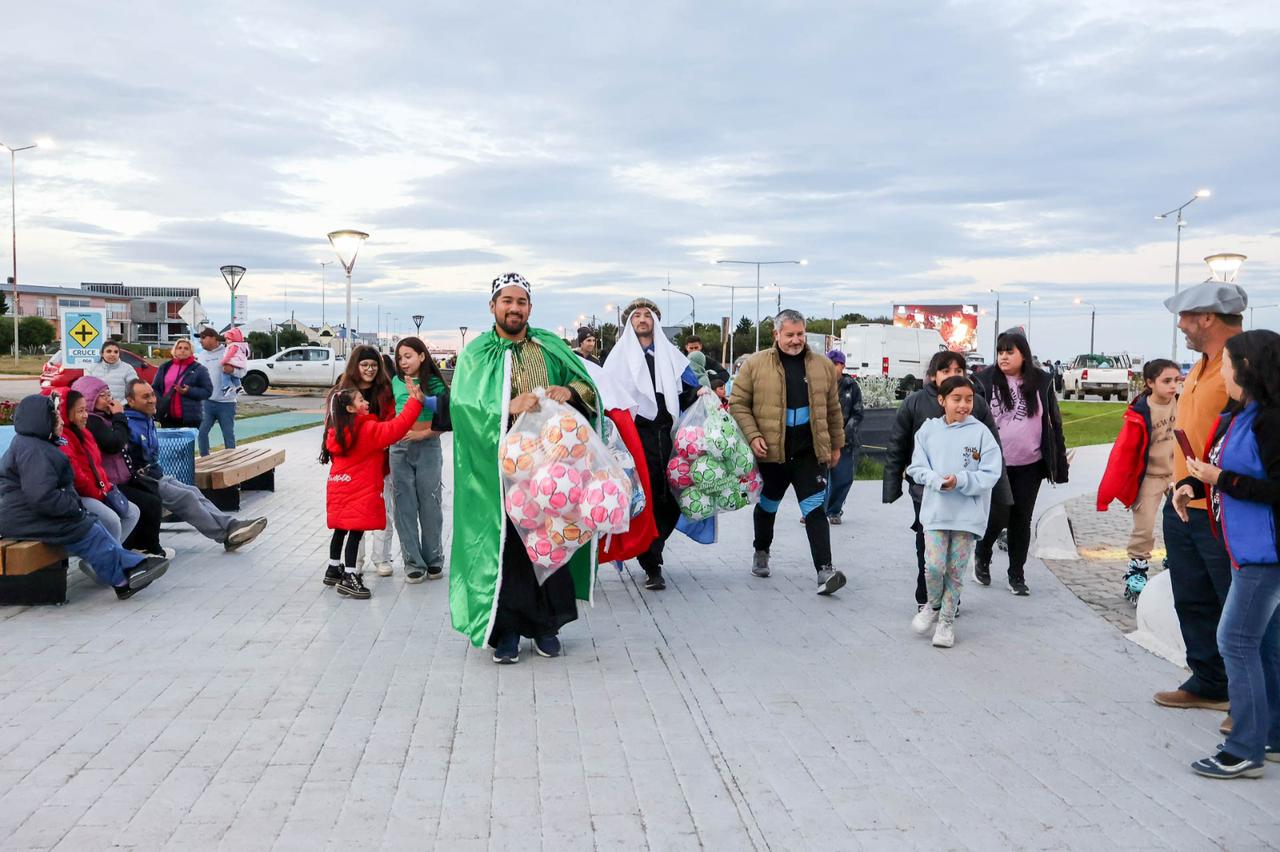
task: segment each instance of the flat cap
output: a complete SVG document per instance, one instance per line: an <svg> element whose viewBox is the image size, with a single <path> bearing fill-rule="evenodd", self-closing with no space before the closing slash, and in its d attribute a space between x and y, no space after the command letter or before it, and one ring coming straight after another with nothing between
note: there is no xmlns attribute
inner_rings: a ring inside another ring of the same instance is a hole
<svg viewBox="0 0 1280 852"><path fill-rule="evenodd" d="M1242 315L1248 304L1247 292L1237 284L1210 280L1194 286L1182 291L1177 295L1164 300L1165 307L1173 314L1184 312Z"/></svg>

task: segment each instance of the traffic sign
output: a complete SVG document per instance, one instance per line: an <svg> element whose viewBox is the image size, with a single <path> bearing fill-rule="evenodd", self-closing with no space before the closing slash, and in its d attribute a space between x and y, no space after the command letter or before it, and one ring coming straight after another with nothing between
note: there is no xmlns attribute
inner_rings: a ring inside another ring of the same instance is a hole
<svg viewBox="0 0 1280 852"><path fill-rule="evenodd" d="M87 310L63 310L60 315L61 341L64 367L81 367L100 361L103 344L107 340L105 314L104 310L91 309Z"/></svg>

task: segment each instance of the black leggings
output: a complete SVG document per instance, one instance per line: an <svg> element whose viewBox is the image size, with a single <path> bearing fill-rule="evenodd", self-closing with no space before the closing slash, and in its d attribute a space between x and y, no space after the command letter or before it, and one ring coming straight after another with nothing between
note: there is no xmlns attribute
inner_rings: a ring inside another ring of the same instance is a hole
<svg viewBox="0 0 1280 852"><path fill-rule="evenodd" d="M354 572L357 562L359 548L364 531L358 530L349 531L335 528L331 540L329 557L331 562L336 562L340 560L343 554L343 541L346 537L345 558L345 564L348 571Z"/></svg>
<svg viewBox="0 0 1280 852"><path fill-rule="evenodd" d="M992 502L986 534L977 545L976 560L988 564L991 560L994 546L1002 530L1008 529L1009 561L1008 577L1012 580L1024 580L1023 571L1028 554L1031 537L1031 525L1039 488L1045 476L1045 467L1042 461L1027 465L1007 466L1007 472L1013 499L1013 506L1007 506Z"/></svg>

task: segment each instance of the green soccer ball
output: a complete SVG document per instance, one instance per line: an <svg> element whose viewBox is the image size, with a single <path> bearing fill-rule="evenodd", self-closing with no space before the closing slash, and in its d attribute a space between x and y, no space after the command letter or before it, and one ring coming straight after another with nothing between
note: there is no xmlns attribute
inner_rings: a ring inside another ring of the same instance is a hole
<svg viewBox="0 0 1280 852"><path fill-rule="evenodd" d="M754 467L755 460L752 452L746 444L737 440L724 459L727 470L733 477L738 478L748 475Z"/></svg>
<svg viewBox="0 0 1280 852"><path fill-rule="evenodd" d="M717 510L724 511L735 511L746 507L749 503L746 493L735 483L734 487L717 492L715 503Z"/></svg>
<svg viewBox="0 0 1280 852"><path fill-rule="evenodd" d="M697 488L689 488L679 494L678 503L682 514L687 518L694 521L706 519L716 512L715 500L708 494Z"/></svg>

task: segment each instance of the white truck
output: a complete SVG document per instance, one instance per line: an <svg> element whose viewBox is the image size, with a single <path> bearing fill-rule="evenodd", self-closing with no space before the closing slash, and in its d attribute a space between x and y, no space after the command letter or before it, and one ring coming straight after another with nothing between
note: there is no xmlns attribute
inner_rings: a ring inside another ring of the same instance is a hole
<svg viewBox="0 0 1280 852"><path fill-rule="evenodd" d="M934 354L947 348L940 333L933 329L910 328L874 323L847 325L841 333L841 350L846 356L846 371L856 377L869 377L880 376L899 380L901 390L909 391L921 386L927 365Z"/></svg>
<svg viewBox="0 0 1280 852"><path fill-rule="evenodd" d="M1117 399L1126 401L1129 396L1133 365L1130 355L1122 353L1117 355L1094 354L1077 356L1063 371L1063 399L1075 398L1082 400L1089 394L1101 396L1105 400Z"/></svg>
<svg viewBox="0 0 1280 852"><path fill-rule="evenodd" d="M248 362L242 382L245 393L261 396L270 386L303 386L326 387L332 386L345 370L345 356L336 353L331 347L311 346L300 346L285 349L273 356L263 359L253 359Z"/></svg>

